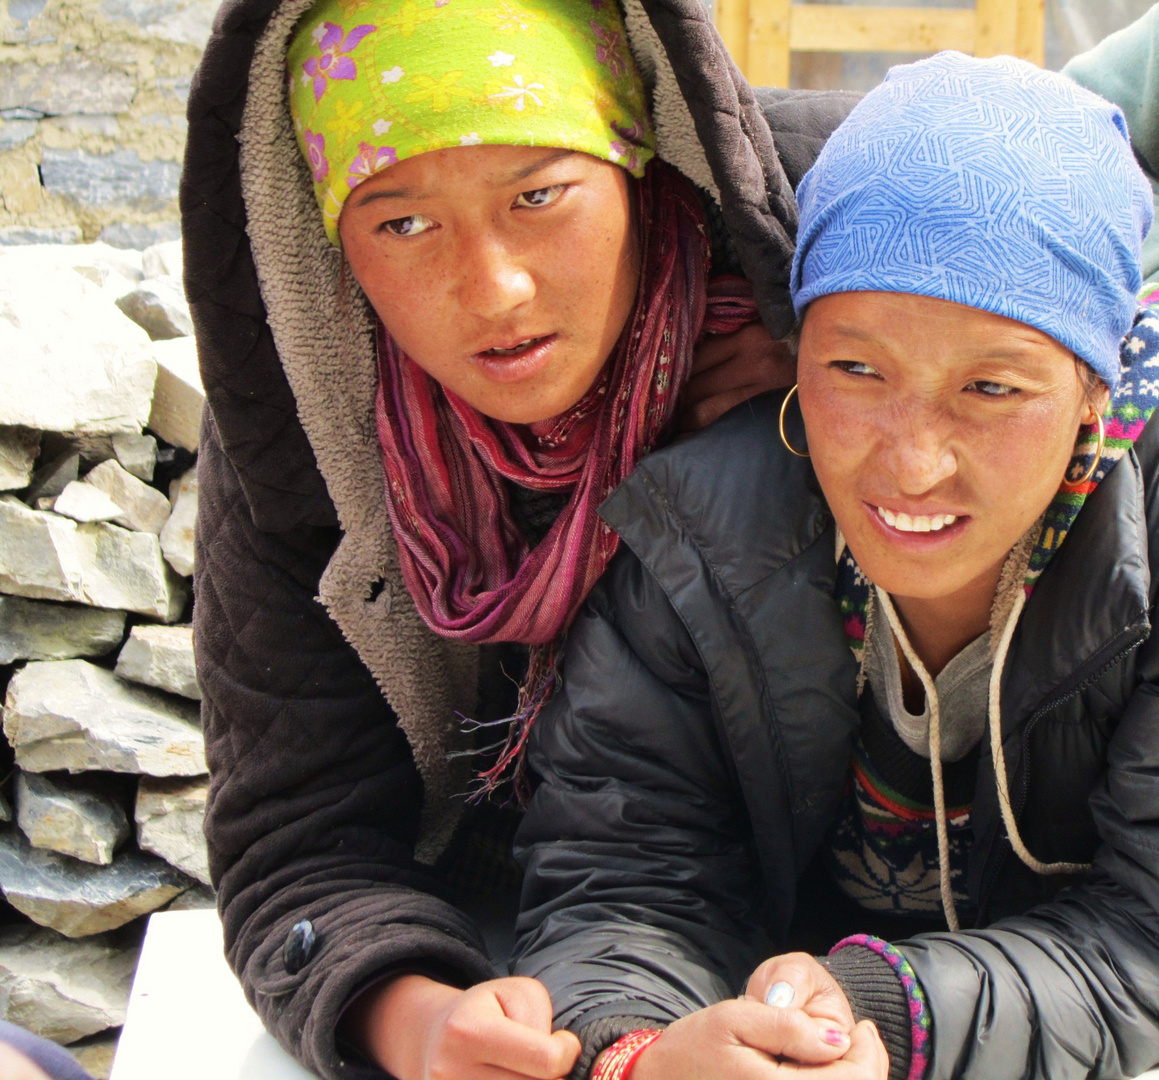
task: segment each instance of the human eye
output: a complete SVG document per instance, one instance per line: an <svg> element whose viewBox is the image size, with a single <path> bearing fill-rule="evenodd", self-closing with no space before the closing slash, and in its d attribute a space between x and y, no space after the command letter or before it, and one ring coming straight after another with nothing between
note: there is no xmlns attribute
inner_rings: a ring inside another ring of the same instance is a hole
<svg viewBox="0 0 1159 1080"><path fill-rule="evenodd" d="M549 205L557 200L563 193L567 186L563 183L523 192L516 196L514 206L528 208L539 208Z"/></svg>
<svg viewBox="0 0 1159 1080"><path fill-rule="evenodd" d="M856 361L833 361L832 366L837 370L850 375L861 377L873 377L880 378L880 374L877 370L867 363Z"/></svg>
<svg viewBox="0 0 1159 1080"><path fill-rule="evenodd" d="M985 397L998 398L1009 398L1017 395L1021 392L1015 387L1002 383L989 380L974 380L964 388L968 391Z"/></svg>
<svg viewBox="0 0 1159 1080"><path fill-rule="evenodd" d="M410 237L423 233L432 227L434 223L428 216L416 214L386 221L382 226L384 230L395 236L402 237Z"/></svg>

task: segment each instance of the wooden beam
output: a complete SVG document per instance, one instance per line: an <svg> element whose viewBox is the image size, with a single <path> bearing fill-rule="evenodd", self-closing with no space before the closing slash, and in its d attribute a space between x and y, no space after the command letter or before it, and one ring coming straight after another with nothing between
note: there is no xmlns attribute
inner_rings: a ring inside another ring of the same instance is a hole
<svg viewBox="0 0 1159 1080"><path fill-rule="evenodd" d="M976 0L976 35L974 53L981 58L1005 54L1013 55L1017 53L1020 4L1015 0Z"/></svg>
<svg viewBox="0 0 1159 1080"><path fill-rule="evenodd" d="M894 7L856 7L831 4L793 5L789 44L794 51L849 52L882 51L911 52L936 52L945 49L956 49L969 53L974 51L976 12L971 8L932 9Z"/></svg>
<svg viewBox="0 0 1159 1080"><path fill-rule="evenodd" d="M716 26L733 60L741 71L747 75L748 67L748 48L750 13L750 0L715 0L714 8Z"/></svg>
<svg viewBox="0 0 1159 1080"><path fill-rule="evenodd" d="M1045 65L1045 0L1019 0L1016 55L1041 67Z"/></svg>
<svg viewBox="0 0 1159 1080"><path fill-rule="evenodd" d="M750 84L757 85L788 87L790 79L790 24L792 12L792 0L751 0L746 72Z"/></svg>

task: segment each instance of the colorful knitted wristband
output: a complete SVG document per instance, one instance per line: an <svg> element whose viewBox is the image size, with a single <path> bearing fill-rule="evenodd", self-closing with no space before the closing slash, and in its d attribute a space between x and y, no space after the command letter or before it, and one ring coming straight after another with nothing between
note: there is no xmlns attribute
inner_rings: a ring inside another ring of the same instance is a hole
<svg viewBox="0 0 1159 1080"><path fill-rule="evenodd" d="M589 1080L627 1080L634 1064L644 1050L663 1034L663 1030L643 1029L628 1034L614 1043L601 1054Z"/></svg>
<svg viewBox="0 0 1159 1080"><path fill-rule="evenodd" d="M874 936L861 934L844 938L830 950L829 956L846 947L856 946L868 949L884 959L891 967L901 983L908 999L911 1025L911 1057L907 1080L922 1080L929 1062L930 1046L931 1019L924 992L909 962L897 948L888 942Z"/></svg>

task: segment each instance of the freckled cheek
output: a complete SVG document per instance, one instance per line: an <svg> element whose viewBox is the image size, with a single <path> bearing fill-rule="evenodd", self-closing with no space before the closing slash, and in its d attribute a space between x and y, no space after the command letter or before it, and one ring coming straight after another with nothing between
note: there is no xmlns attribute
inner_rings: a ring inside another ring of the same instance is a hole
<svg viewBox="0 0 1159 1080"><path fill-rule="evenodd" d="M802 406L806 424L808 448L814 468L831 503L854 499L864 473L875 468L874 455L879 435L871 417L867 414L863 403L844 400L838 395L814 395L807 393Z"/></svg>

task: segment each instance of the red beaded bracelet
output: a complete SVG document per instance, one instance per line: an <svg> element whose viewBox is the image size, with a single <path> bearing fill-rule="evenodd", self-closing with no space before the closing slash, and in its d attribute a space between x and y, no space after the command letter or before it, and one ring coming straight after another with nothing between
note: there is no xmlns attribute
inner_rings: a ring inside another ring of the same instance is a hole
<svg viewBox="0 0 1159 1080"><path fill-rule="evenodd" d="M633 1066L644 1050L663 1034L663 1030L643 1029L631 1033L623 1037L606 1049L600 1056L589 1080L627 1080Z"/></svg>

